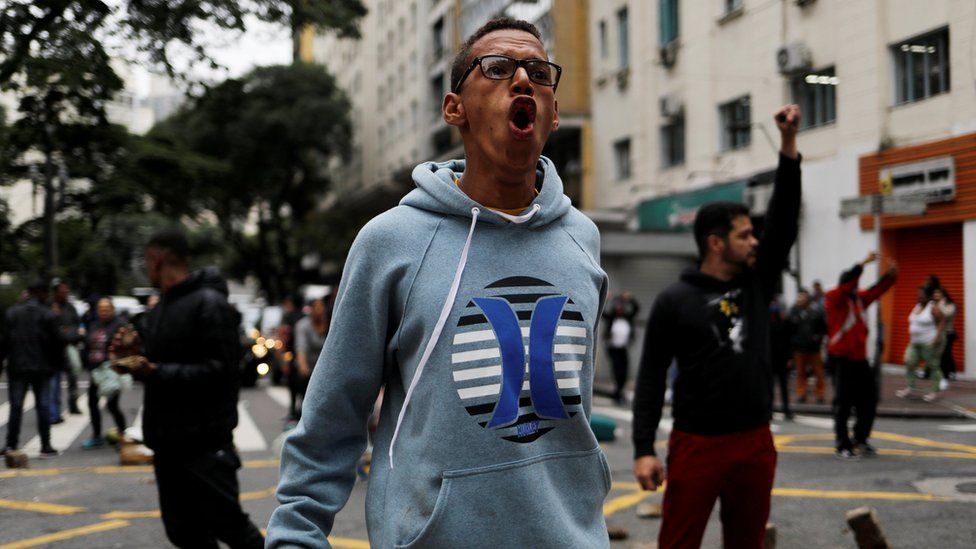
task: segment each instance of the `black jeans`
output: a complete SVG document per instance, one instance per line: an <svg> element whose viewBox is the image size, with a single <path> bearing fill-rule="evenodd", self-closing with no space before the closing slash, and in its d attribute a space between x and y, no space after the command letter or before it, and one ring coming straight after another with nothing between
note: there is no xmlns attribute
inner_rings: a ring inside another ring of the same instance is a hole
<svg viewBox="0 0 976 549"><path fill-rule="evenodd" d="M39 433L43 449L50 449L50 405L51 393L50 386L51 374L31 374L19 376L8 376L9 384L8 388L10 404L9 419L7 429L6 446L14 449L18 447L24 400L29 387L32 391L35 399L35 408L37 415Z"/></svg>
<svg viewBox="0 0 976 549"><path fill-rule="evenodd" d="M88 403L93 435L94 438L100 438L102 434L102 421L99 403L100 398L98 392L98 387L93 376L91 377L88 392ZM126 429L126 420L119 406L120 393L116 392L107 399L107 407L114 420L117 428L121 435Z"/></svg>
<svg viewBox="0 0 976 549"><path fill-rule="evenodd" d="M831 356L827 359L832 363L835 376L835 394L833 409L836 444L837 449L853 449L847 423L853 409L856 409L857 418L853 430L855 443L866 443L870 435L876 415L877 401L876 373L869 365L867 360L851 360L841 357Z"/></svg>
<svg viewBox="0 0 976 549"><path fill-rule="evenodd" d="M154 468L159 493L160 509L167 537L176 547L218 549L218 539L233 548L259 549L264 547L264 537L242 509L239 500L239 487L236 472L242 464L233 448L225 448L220 450L190 455L157 452L154 458Z"/></svg>
<svg viewBox="0 0 976 549"><path fill-rule="evenodd" d="M627 347L620 348L607 347L607 351L611 361L615 383L614 399L620 401L623 396L623 391L628 378L629 362L629 356Z"/></svg>
<svg viewBox="0 0 976 549"><path fill-rule="evenodd" d="M956 373L956 363L952 352L952 348L957 338L957 332L950 332L946 334L946 343L943 354L940 361L940 365L943 375L943 379L948 379Z"/></svg>

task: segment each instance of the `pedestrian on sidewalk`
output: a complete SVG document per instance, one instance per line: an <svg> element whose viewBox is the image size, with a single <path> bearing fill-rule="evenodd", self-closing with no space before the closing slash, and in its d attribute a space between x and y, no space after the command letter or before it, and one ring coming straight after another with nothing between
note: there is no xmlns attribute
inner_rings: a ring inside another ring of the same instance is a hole
<svg viewBox="0 0 976 549"><path fill-rule="evenodd" d="M116 362L117 367L145 384L143 426L144 443L154 451L154 469L163 524L169 540L178 547L217 547L218 540L234 548L264 548L264 537L241 508L237 475L241 462L234 447L233 431L237 424L241 345L238 336L239 314L227 301L227 284L213 268L190 272L188 265L189 247L186 237L180 231L168 230L155 234L148 243L145 254L146 269L150 283L161 291L161 301L144 318L145 328L134 343L125 344L131 335L129 327L120 329L113 340L112 353L117 357L132 356L128 368Z"/></svg>
<svg viewBox="0 0 976 549"><path fill-rule="evenodd" d="M812 301L810 293L802 287L798 292L796 302L790 311L788 319L790 326L794 365L796 373L796 384L797 402L807 403L808 383L808 374L812 371L815 382L815 397L818 404L825 403L825 376L821 350L827 329L823 310Z"/></svg>
<svg viewBox="0 0 976 549"><path fill-rule="evenodd" d="M782 412L787 420L795 418L790 406L790 392L789 388L791 352L791 332L786 316L785 306L782 302L782 295L777 295L772 301L769 308L770 314L769 326L770 344L770 359L772 370L778 386L782 405Z"/></svg>
<svg viewBox="0 0 976 549"><path fill-rule="evenodd" d="M86 329L85 346L83 355L85 368L89 373L88 403L92 432L92 436L82 442L82 448L87 450L103 447L106 441L102 435L102 425L100 407L100 394L95 370L109 359L109 348L115 335L124 324L115 314L114 306L110 298L99 299L96 308L96 320ZM114 421L116 429L112 434L115 441L126 430L127 422L119 405L120 393L116 392L107 398L107 407Z"/></svg>
<svg viewBox="0 0 976 549"><path fill-rule="evenodd" d="M345 264L328 337L310 382L301 420L284 443L277 508L268 527L268 547L327 547L335 516L348 499L356 478L356 464L367 444L367 419L382 386L385 390L369 477L367 525L371 546L498 548L610 547L602 506L611 484L606 461L589 425L595 345L609 281L599 263L599 232L593 223L571 205L553 163L540 153L559 120L555 94L562 68L550 63L538 29L528 22L499 17L486 23L464 42L452 65L451 88L442 103L443 120L460 131L465 159L419 164L412 173L417 187L394 208L371 220L358 234Z"/></svg>
<svg viewBox="0 0 976 549"><path fill-rule="evenodd" d="M83 339L80 327L80 317L76 309L68 300L70 293L70 287L66 281L55 279L52 284L53 294L51 309L58 317L62 341L65 345L65 351L58 369L54 372L51 382L51 423L55 424L63 421L61 410L61 380L63 376L68 382L68 405L69 413L75 415L82 413L77 404L78 391L77 382L78 373L72 365L78 358L77 346Z"/></svg>
<svg viewBox="0 0 976 549"><path fill-rule="evenodd" d="M770 359L770 308L797 233L801 194L800 156L795 145L801 110L795 105L786 105L773 117L781 135L781 148L772 197L766 215L766 227L760 239L755 237L747 206L723 201L704 205L695 216L694 233L700 256L700 267L683 272L681 280L661 293L654 303L647 328L635 394L633 434L635 449L634 473L644 490L655 490L667 479L658 544L661 548L699 547L716 499L720 499L724 545L728 548L763 548L777 456L769 426L772 414L773 374ZM673 358L677 361L678 372L673 395L673 428L668 445L668 472L656 455L655 439L662 412L667 372Z"/></svg>
<svg viewBox="0 0 976 549"><path fill-rule="evenodd" d="M835 396L833 406L837 457L844 459L876 455L876 450L868 443L876 413L878 395L877 382L879 372L874 371L868 363L866 350L868 331L865 310L892 287L896 281L897 267L893 262L884 276L873 286L866 290L858 290L859 280L865 266L878 260L878 254L872 251L865 259L841 275L838 286L830 290L825 297L828 338L828 359L835 377ZM857 412L853 443L849 434L848 421L853 407Z"/></svg>
<svg viewBox="0 0 976 549"><path fill-rule="evenodd" d="M38 279L29 285L27 299L12 306L5 312L4 333L0 340L3 344L0 354L0 366L6 358L10 409L7 425L6 444L1 454L18 448L24 400L28 389L33 391L41 445L40 458L55 458L59 453L51 446L50 433L50 401L52 394L50 384L53 373L61 366L64 349L57 315L47 306L48 288L46 281Z"/></svg>
<svg viewBox="0 0 976 549"><path fill-rule="evenodd" d="M613 398L619 404L624 403L624 391L629 373L629 347L634 337L634 321L639 311L639 305L630 292L624 292L621 294L610 298L603 316L605 331L605 338L607 351L612 367L615 383Z"/></svg>
<svg viewBox="0 0 976 549"><path fill-rule="evenodd" d="M326 298L315 298L310 305L310 314L302 318L295 324L294 335L295 360L294 364L296 377L294 384L296 397L301 400L295 408L297 419L301 417L301 406L304 401L310 377L324 345L328 331L330 314L326 302Z"/></svg>
<svg viewBox="0 0 976 549"><path fill-rule="evenodd" d="M933 299L939 306L944 316L945 347L939 363L943 374L939 389L943 391L949 388L950 380L955 380L957 366L953 352L953 347L957 337L955 325L955 319L959 308L946 288L940 288L933 291Z"/></svg>
<svg viewBox="0 0 976 549"><path fill-rule="evenodd" d="M286 384L289 390L289 409L287 418L289 422L297 421L300 416L300 400L304 398L304 389L307 385L307 380L303 380L298 370L295 330L299 321L305 318L304 309L304 301L301 294L297 293L286 296L282 302L282 320L276 334L282 345L279 355L280 367Z"/></svg>
<svg viewBox="0 0 976 549"><path fill-rule="evenodd" d="M904 355L907 385L904 389L898 391L897 396L901 398L911 397L915 393L916 370L921 362L925 363L926 368L930 373L931 391L925 394L923 398L926 402L933 402L939 397L941 376L940 360L946 344L945 333L945 315L939 303L932 299L925 286L918 288L917 304L909 314L909 332L910 340Z"/></svg>

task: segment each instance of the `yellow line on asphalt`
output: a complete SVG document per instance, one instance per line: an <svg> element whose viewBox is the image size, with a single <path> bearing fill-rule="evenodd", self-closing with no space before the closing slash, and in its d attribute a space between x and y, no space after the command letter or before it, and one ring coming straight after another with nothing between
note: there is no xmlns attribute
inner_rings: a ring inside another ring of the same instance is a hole
<svg viewBox="0 0 976 549"><path fill-rule="evenodd" d="M611 484L613 489L638 490L642 489L639 483L633 482L624 482L622 481L618 482L616 481Z"/></svg>
<svg viewBox="0 0 976 549"><path fill-rule="evenodd" d="M274 495L276 491L276 487L272 487L268 489L250 492L245 492L240 494L240 501L249 501L253 500L266 498Z"/></svg>
<svg viewBox="0 0 976 549"><path fill-rule="evenodd" d="M817 490L793 488L774 488L772 494L776 496L824 499L869 499L915 501L954 501L953 498L922 493L863 491L829 490Z"/></svg>
<svg viewBox="0 0 976 549"><path fill-rule="evenodd" d="M615 498L608 501L604 504L603 511L604 516L608 516L625 509L636 506L642 501L655 493L648 491L636 491Z"/></svg>
<svg viewBox="0 0 976 549"><path fill-rule="evenodd" d="M153 472L153 466L99 466L95 467L71 467L40 469L17 469L5 471L0 471L0 479L9 478L26 477L49 476L64 474L113 474ZM274 468L278 466L279 460L251 460L243 462L243 467L247 469Z"/></svg>
<svg viewBox="0 0 976 549"><path fill-rule="evenodd" d="M115 529L126 527L130 525L129 521L119 520L112 520L81 527L69 529L53 533L0 545L0 549L22 549L66 540L82 536L89 535Z"/></svg>
<svg viewBox="0 0 976 549"><path fill-rule="evenodd" d="M954 452L896 449L878 449L878 454L882 456L894 456L927 457L961 459L976 460L976 454L972 454L965 452ZM800 453L829 455L835 452L834 447L806 446L786 446L776 449L780 453Z"/></svg>
<svg viewBox="0 0 976 549"><path fill-rule="evenodd" d="M68 515L86 511L83 507L37 502L9 500L10 499L0 499L0 508L59 515Z"/></svg>
<svg viewBox="0 0 976 549"><path fill-rule="evenodd" d="M920 437L916 437L884 432L874 432L871 436L877 439L925 447L936 448L966 452L976 455L976 446L954 443L946 443Z"/></svg>
<svg viewBox="0 0 976 549"><path fill-rule="evenodd" d="M130 519L153 518L160 518L161 514L159 510L155 510L151 511L114 511L100 515L100 518L107 519Z"/></svg>

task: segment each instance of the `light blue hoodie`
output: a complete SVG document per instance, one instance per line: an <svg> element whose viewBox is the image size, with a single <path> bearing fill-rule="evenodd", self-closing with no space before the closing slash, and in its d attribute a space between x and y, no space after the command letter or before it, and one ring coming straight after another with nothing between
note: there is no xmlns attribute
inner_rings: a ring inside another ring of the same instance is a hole
<svg viewBox="0 0 976 549"><path fill-rule="evenodd" d="M267 547L329 547L326 537L355 482L355 465L367 443L366 422L381 387L386 390L375 439L366 510L371 547L600 548L609 544L601 507L611 484L609 466L589 427L597 324L607 291L607 278L599 263L599 234L594 224L571 205L551 161L543 157L539 164L543 184L533 204L520 216L506 216L479 206L453 184L454 175L463 176L464 161L420 164L412 173L417 187L392 209L370 221L358 235L346 263L326 344L313 372L299 424L284 444L277 498L281 504L269 522Z"/></svg>

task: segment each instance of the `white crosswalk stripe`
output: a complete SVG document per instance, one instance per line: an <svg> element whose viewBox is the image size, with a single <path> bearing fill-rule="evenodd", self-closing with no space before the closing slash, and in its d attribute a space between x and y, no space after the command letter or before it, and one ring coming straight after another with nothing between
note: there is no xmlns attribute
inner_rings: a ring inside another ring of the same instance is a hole
<svg viewBox="0 0 976 549"><path fill-rule="evenodd" d="M255 423L248 410L247 402L238 402L237 408L238 414L238 424L233 433L234 439L234 443L238 451L257 451L266 450L268 446L266 441Z"/></svg>
<svg viewBox="0 0 976 549"><path fill-rule="evenodd" d="M71 446L75 439L90 426L87 394L81 394L76 402L83 413L66 415L63 423L51 426L51 446L57 450L62 451ZM36 435L21 448L29 456L34 456L40 453L41 445L40 435Z"/></svg>
<svg viewBox="0 0 976 549"><path fill-rule="evenodd" d="M290 405L290 395L288 389L284 387L274 386L270 386L265 389L265 393L274 401L281 406L288 409Z"/></svg>
<svg viewBox="0 0 976 549"><path fill-rule="evenodd" d="M10 406L9 401L0 404L0 426L6 425L9 420ZM22 417L32 410L34 407L33 393L29 392L25 395Z"/></svg>

